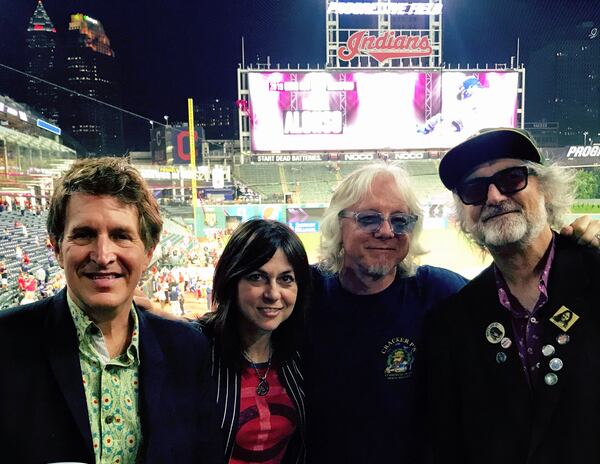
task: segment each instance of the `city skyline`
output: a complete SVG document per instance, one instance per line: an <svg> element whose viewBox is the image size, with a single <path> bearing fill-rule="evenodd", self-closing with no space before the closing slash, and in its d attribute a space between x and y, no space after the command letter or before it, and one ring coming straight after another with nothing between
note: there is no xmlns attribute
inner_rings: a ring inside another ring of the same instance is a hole
<svg viewBox="0 0 600 464"><path fill-rule="evenodd" d="M157 0L127 2L82 0L74 6L64 1L47 0L42 3L58 31L64 33L67 26L69 14L82 12L101 21L111 41L120 67L124 93L123 108L163 123L163 115L169 115L171 122L186 118L186 97L194 97L198 105L202 99L219 98L233 101L236 97L236 70L241 60L241 36L245 37L245 64L268 61L301 68L323 66L325 61L325 21L324 0L304 0L300 2L287 2L272 0L243 1L233 0L224 4L203 5L174 0L168 4ZM586 0L571 2L531 0L512 0L484 2L445 0L443 14L443 61L453 67L480 64L510 63L511 56L516 55L516 41L520 37L522 62L527 65L530 52L539 48L545 43L587 22L590 29L600 23L600 3ZM4 0L5 10L12 12L0 19L0 35L4 45L0 52L0 63L26 70L23 61L26 25L36 6L36 1ZM140 130L143 121L128 120L125 125L131 130ZM24 79L15 75L8 79Z"/></svg>

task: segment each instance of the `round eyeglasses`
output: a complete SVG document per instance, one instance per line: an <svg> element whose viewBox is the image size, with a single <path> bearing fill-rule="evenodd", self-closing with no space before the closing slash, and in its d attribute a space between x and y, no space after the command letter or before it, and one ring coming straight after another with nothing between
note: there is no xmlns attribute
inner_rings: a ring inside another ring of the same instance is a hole
<svg viewBox="0 0 600 464"><path fill-rule="evenodd" d="M353 218L357 225L362 229L368 232L373 233L379 231L384 221L387 220L394 234L399 235L407 234L412 232L418 219L417 215L406 213L393 213L386 217L383 213L377 211L369 210L361 211L357 212L348 210L343 210L337 215L341 218Z"/></svg>

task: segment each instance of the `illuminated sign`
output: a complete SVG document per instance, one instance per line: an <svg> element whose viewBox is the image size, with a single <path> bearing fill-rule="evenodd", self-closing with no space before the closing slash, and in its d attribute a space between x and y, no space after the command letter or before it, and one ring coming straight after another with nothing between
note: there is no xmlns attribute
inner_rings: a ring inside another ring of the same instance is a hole
<svg viewBox="0 0 600 464"><path fill-rule="evenodd" d="M343 160L348 161L370 161L374 160L374 154L344 154L343 156Z"/></svg>
<svg viewBox="0 0 600 464"><path fill-rule="evenodd" d="M595 145L591 146L570 146L567 153L566 157L569 158L592 157L600 157L600 145Z"/></svg>
<svg viewBox="0 0 600 464"><path fill-rule="evenodd" d="M328 159L328 155L306 154L280 154L278 155L258 155L253 157L253 161L258 163L289 162L303 162L324 161Z"/></svg>
<svg viewBox="0 0 600 464"><path fill-rule="evenodd" d="M442 13L443 3L397 3L393 2L387 3L376 3L344 2L334 1L328 4L327 14L334 14L363 15L379 15L383 14L396 15L438 15Z"/></svg>
<svg viewBox="0 0 600 464"><path fill-rule="evenodd" d="M37 119L37 124L36 122L37 127L39 127L57 135L61 135L61 129L57 126L51 124L43 120L39 119Z"/></svg>
<svg viewBox="0 0 600 464"><path fill-rule="evenodd" d="M358 31L350 35L345 45L340 46L337 52L338 57L343 61L350 61L361 53L371 56L380 62L384 62L389 59L398 58L406 58L430 56L433 51L428 36L406 35L400 35L396 36L395 32L388 31L378 36L369 35L367 31Z"/></svg>
<svg viewBox="0 0 600 464"><path fill-rule="evenodd" d="M10 107L1 102L0 103L0 112L4 112L16 117L20 118L22 121L26 122L28 121L28 117L26 113L24 111L15 109L15 108Z"/></svg>
<svg viewBox="0 0 600 464"><path fill-rule="evenodd" d="M251 157L251 161L255 163L285 163L308 162L345 161L371 161L379 159L397 161L430 159L430 153L426 152L415 152L395 153L379 152L377 153L353 153L331 154L327 153L321 154L286 154L256 155Z"/></svg>
<svg viewBox="0 0 600 464"><path fill-rule="evenodd" d="M268 158L258 162L288 161L281 158L286 152L309 151L338 152L358 152L356 160L366 155L359 152L376 151L383 153L398 151L414 152L402 154L403 159L418 159L424 150L442 151L461 142L482 128L491 127L517 127L518 73L514 71L465 72L460 70L432 70L428 72L389 69L352 71L248 72L249 101L248 112L252 152Z"/></svg>

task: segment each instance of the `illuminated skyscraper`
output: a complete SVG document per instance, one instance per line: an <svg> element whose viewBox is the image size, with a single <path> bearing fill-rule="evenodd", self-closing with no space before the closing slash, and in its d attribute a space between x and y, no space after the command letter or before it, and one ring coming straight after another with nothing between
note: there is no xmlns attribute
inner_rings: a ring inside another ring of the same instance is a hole
<svg viewBox="0 0 600 464"><path fill-rule="evenodd" d="M120 98L115 59L115 54L101 23L90 17L80 13L71 15L66 41L66 87L91 98L90 99L77 95L70 95L63 122L74 138L85 147L89 155L110 155L117 156L123 154L123 124L121 112L99 102L105 102L119 107Z"/></svg>
<svg viewBox="0 0 600 464"><path fill-rule="evenodd" d="M27 70L29 74L51 82L55 81L56 73L56 30L45 9L41 0L39 0L32 16L29 21L27 32L28 60ZM54 120L58 119L57 101L58 97L56 89L52 86L37 80L29 78L26 85L26 102L46 117Z"/></svg>

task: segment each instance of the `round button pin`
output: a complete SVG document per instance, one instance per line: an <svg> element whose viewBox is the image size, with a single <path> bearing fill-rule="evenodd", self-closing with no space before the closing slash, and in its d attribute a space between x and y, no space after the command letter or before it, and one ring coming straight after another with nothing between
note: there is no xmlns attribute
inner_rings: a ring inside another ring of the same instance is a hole
<svg viewBox="0 0 600 464"><path fill-rule="evenodd" d="M501 343L499 342L504 338L505 334L505 329L502 324L497 322L493 322L488 325L485 332L486 339L493 344Z"/></svg>
<svg viewBox="0 0 600 464"><path fill-rule="evenodd" d="M549 373L544 376L544 381L547 385L551 386L555 385L558 381L558 376L555 374L553 373Z"/></svg>
<svg viewBox="0 0 600 464"><path fill-rule="evenodd" d="M550 369L553 371L558 371L562 369L563 365L563 361L559 358L554 358L550 360L549 365Z"/></svg>
<svg viewBox="0 0 600 464"><path fill-rule="evenodd" d="M567 344L570 340L570 336L567 334L559 334L556 338L558 344L563 345Z"/></svg>
<svg viewBox="0 0 600 464"><path fill-rule="evenodd" d="M549 345L544 345L542 348L542 354L547 357L552 355L555 353L555 349L553 345L551 345L547 344Z"/></svg>
<svg viewBox="0 0 600 464"><path fill-rule="evenodd" d="M506 354L503 352L498 352L496 355L496 360L498 364L501 364L505 362L507 358Z"/></svg>
<svg viewBox="0 0 600 464"><path fill-rule="evenodd" d="M500 344L502 348L507 349L512 345L512 342L510 338L506 337L505 337L501 340Z"/></svg>

